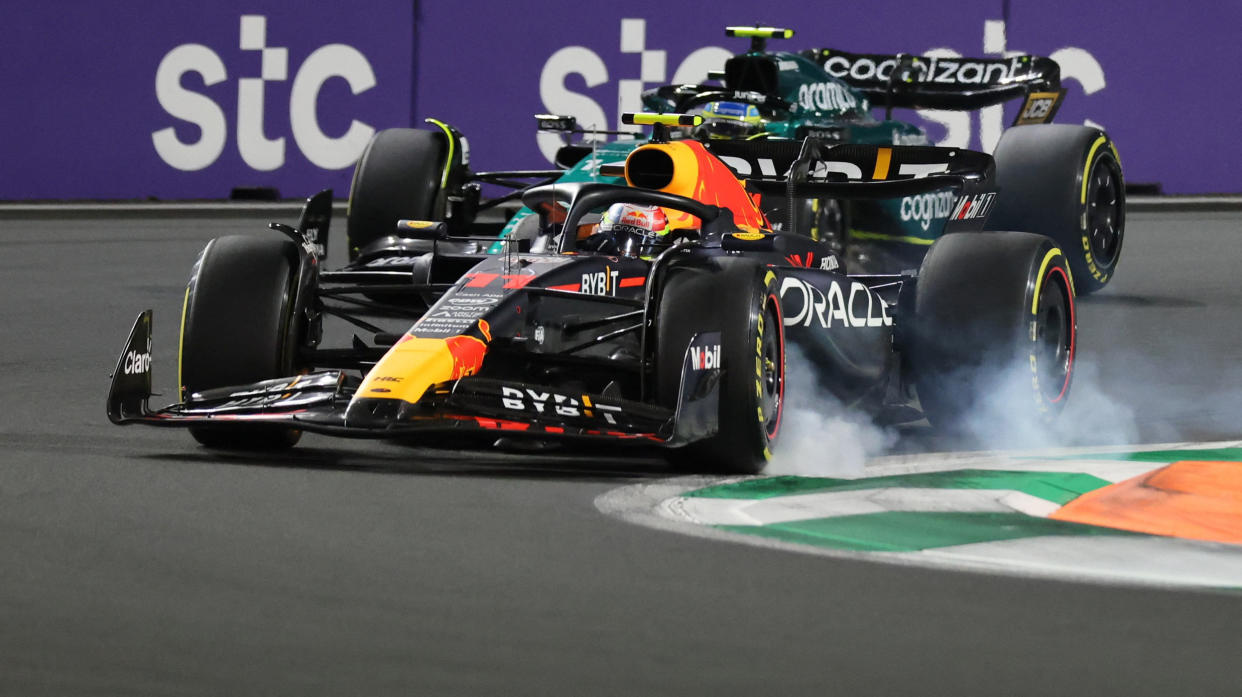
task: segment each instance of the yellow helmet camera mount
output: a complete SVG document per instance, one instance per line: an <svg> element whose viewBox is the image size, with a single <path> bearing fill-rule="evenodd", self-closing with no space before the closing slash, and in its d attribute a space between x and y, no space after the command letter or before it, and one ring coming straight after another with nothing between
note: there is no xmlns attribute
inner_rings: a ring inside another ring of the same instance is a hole
<svg viewBox="0 0 1242 697"><path fill-rule="evenodd" d="M673 126L696 126L701 124L703 120L701 116L688 114L666 113L661 114L651 113L641 113L627 112L622 114L621 119L622 123L632 125L649 125L653 127L650 143L667 143L669 139L668 127Z"/></svg>
<svg viewBox="0 0 1242 697"><path fill-rule="evenodd" d="M795 31L791 29L755 26L751 27L743 26L726 27L726 35L732 37L751 38L750 53L763 53L766 49L766 43L768 39L788 39L793 37Z"/></svg>

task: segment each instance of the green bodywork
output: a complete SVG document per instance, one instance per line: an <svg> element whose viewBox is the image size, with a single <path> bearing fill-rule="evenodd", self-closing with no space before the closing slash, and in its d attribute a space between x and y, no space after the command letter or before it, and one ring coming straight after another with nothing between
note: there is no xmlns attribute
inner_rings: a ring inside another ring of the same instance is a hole
<svg viewBox="0 0 1242 697"><path fill-rule="evenodd" d="M766 52L760 55L771 57L779 67L777 94L789 105L789 109L776 109L765 120L765 132L768 139L797 140L813 135L835 142L880 145L929 145L923 128L902 121L877 119L871 114L872 106L861 92L824 71L817 63L801 55L787 52ZM931 206L926 198L921 204L902 199L849 202L846 216L852 240L905 247L919 255L941 234L947 215L943 203L937 211L946 215L917 218L910 211L924 212ZM622 164L629 153L646 141L638 138L596 143L594 153L567 170L558 182L595 181L609 183L624 183L621 178L599 176L600 164ZM658 96L654 90L644 95L645 110L653 112L674 111L673 101ZM523 206L502 230L501 236L510 235L520 222L534 212ZM499 253L501 245L497 244L491 249Z"/></svg>

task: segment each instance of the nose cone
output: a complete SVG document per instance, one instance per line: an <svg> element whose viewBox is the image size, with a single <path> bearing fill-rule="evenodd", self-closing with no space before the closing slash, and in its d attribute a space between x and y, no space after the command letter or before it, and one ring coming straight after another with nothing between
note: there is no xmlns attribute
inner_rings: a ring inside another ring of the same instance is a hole
<svg viewBox="0 0 1242 697"><path fill-rule="evenodd" d="M352 428L361 428L381 430L389 425L407 420L414 409L414 405L401 399L386 398L382 399L355 397L346 408L345 425Z"/></svg>
<svg viewBox="0 0 1242 697"><path fill-rule="evenodd" d="M481 366L486 352L486 344L483 340L468 336L455 336L442 339L434 338L417 338L407 334L385 354L364 379L346 411L346 425L362 427L378 427L396 420L404 420L431 386L476 373Z"/></svg>

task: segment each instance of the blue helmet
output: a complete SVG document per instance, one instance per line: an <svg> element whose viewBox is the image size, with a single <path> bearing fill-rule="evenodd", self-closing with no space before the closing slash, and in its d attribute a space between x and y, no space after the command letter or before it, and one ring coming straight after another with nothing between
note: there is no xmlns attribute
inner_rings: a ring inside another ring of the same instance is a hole
<svg viewBox="0 0 1242 697"><path fill-rule="evenodd" d="M701 139L746 139L762 133L764 129L764 124L758 108L752 104L737 102L720 101L722 102L710 102L704 105L699 113L704 122L694 129L694 135Z"/></svg>

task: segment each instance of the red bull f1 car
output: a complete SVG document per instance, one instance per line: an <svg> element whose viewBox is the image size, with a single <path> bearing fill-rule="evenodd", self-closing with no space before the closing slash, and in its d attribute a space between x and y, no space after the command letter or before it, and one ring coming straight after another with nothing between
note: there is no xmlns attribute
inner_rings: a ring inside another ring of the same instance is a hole
<svg viewBox="0 0 1242 697"><path fill-rule="evenodd" d="M297 225L214 239L193 264L181 321L177 403L152 408L151 311L141 313L117 362L106 409L113 423L186 428L203 445L224 449L292 446L303 432L365 438L411 439L425 444L530 440L542 443L601 443L659 449L684 471L759 472L779 447L785 406L793 390L816 390L888 422L927 418L935 426L951 427L974 408L980 386L996 371L1017 371L1023 392L1007 404L1006 419L1050 419L1067 400L1075 349L1074 285L1065 254L1047 237L1022 231L981 232L994 188L995 162L986 154L926 146L834 144L818 140L702 143L668 138L670 128L694 124L698 116L630 114L628 121L653 127L652 139L631 152L615 175L623 183L559 182L519 189L521 203L539 216L532 238L507 238L495 251L496 235L474 236L449 221L376 212L462 205L442 198L452 167L392 161L373 151L358 164L347 226L382 225L384 231L340 269L325 269L332 193L311 197ZM765 191L800 198L886 199L944 189L956 191L954 218L914 273L848 274L830 244L792 230L775 231L759 205ZM328 346L324 339L327 321L346 321L357 332L346 346ZM788 356L795 345L815 367L810 374L791 374ZM741 178L722 158L748 159L756 176ZM501 172L492 181L523 175Z"/></svg>

